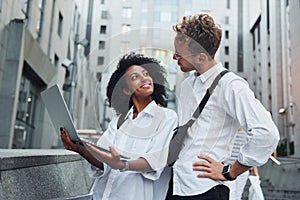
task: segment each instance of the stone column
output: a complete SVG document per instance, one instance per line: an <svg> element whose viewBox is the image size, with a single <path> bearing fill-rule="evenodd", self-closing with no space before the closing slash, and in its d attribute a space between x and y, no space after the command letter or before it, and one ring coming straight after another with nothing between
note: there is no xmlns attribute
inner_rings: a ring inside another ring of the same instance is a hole
<svg viewBox="0 0 300 200"><path fill-rule="evenodd" d="M19 93L20 82L22 74L23 64L24 34L24 21L20 19L16 19L11 21L8 25L8 31L6 55L4 63L4 69L2 83L0 90L0 119L1 123L0 130L0 148L11 148L12 146L14 130Z"/></svg>

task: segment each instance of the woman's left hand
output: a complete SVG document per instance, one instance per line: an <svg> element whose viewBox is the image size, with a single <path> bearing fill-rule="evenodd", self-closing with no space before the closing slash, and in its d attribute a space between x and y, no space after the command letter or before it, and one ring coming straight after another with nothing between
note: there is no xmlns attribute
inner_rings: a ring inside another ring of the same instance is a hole
<svg viewBox="0 0 300 200"><path fill-rule="evenodd" d="M86 143L86 144L88 148L89 149L96 153L97 154L93 154L100 160L108 165L113 169L122 169L125 167L125 163L120 159L120 155L118 153L113 147L109 147L110 153L105 152L98 149L92 145L88 143Z"/></svg>

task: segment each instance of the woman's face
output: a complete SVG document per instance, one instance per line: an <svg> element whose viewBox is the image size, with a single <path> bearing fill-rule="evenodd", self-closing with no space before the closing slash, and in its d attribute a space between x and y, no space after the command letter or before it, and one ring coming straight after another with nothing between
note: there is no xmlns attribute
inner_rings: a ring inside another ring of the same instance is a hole
<svg viewBox="0 0 300 200"><path fill-rule="evenodd" d="M137 65L131 65L127 70L125 75L126 81L128 87L124 89L124 92L128 95L133 95L133 97L142 98L151 97L149 96L153 93L154 89L153 81L149 74L147 70L141 66Z"/></svg>

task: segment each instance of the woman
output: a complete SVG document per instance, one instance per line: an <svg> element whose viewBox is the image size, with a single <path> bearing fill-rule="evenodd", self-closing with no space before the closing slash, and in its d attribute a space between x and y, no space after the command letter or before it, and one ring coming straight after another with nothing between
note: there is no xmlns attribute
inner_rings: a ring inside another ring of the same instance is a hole
<svg viewBox="0 0 300 200"><path fill-rule="evenodd" d="M166 194L169 180L171 175L169 168L164 168L166 162L168 145L171 138L173 129L177 126L177 116L175 112L166 108L166 91L164 85L166 82L164 69L157 60L132 53L123 57L119 62L117 68L111 77L107 87L107 95L110 105L115 111L108 128L97 143L100 147L109 146L110 153L102 152L90 144L82 145L73 143L70 139L66 130L62 129L61 133L62 141L67 149L77 152L87 160L91 164L88 170L91 176L96 178L93 190L93 199L123 199L134 200L138 199L145 200L157 200L164 199ZM121 160L119 153L131 158L127 161ZM119 117L124 117L124 123L118 128Z"/></svg>

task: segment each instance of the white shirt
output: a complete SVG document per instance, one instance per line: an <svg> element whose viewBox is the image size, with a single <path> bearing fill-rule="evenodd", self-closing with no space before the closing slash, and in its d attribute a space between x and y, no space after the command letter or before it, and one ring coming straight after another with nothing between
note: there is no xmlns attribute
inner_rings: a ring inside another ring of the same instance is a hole
<svg viewBox="0 0 300 200"><path fill-rule="evenodd" d="M185 140L183 148L179 155L179 158L174 165L174 194L185 196L201 194L207 191L214 186L223 183L222 181L217 181L207 178L197 178L196 175L202 172L192 170L192 164L200 159L196 157L199 153L212 157L215 161L227 163L231 154L234 135L241 124L247 132L247 142L242 146L238 156L238 161L242 164L249 166L259 166L265 163L276 148L279 138L279 134L270 114L254 96L245 80L231 72L229 72L222 77L199 117L188 131L188 138ZM179 107L178 113L180 125L186 123L191 117L199 103L215 78L221 71L225 70L220 63L199 76L192 74L183 81L181 88Z"/></svg>
<svg viewBox="0 0 300 200"><path fill-rule="evenodd" d="M146 108L141 111L135 119L133 119L133 109L130 110L125 118L126 120L121 127L117 130L118 115L113 116L108 128L98 141L97 144L101 146L103 141L110 141L112 146L119 152L134 159L140 157L144 157L155 171L146 173L129 171L121 172L118 170L114 170L105 164L104 165L104 171L97 169L93 166L89 165L88 171L91 176L96 178L93 190L93 199L110 200L117 200L121 199L128 200L134 200L138 199L147 200L157 200L164 199L167 191L169 181L171 176L171 172L169 168L164 168L164 163L166 163L168 145L173 134L173 130L178 124L177 116L175 112L169 109L158 106L153 100Z"/></svg>

